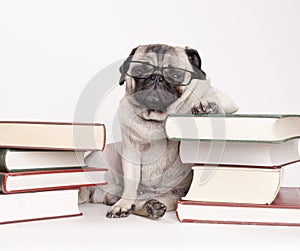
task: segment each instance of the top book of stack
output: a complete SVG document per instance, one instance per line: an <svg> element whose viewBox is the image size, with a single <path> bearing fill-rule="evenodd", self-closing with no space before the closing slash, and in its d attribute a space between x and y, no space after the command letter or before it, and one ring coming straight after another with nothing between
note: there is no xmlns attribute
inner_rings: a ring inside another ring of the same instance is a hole
<svg viewBox="0 0 300 251"><path fill-rule="evenodd" d="M300 137L300 115L255 115L241 114L201 115L189 115L175 114L168 117L165 124L165 131L168 139L182 141L186 140L205 141L249 142L266 143L275 143L279 144Z"/></svg>
<svg viewBox="0 0 300 251"><path fill-rule="evenodd" d="M0 124L0 148L28 149L51 150L71 150L86 151L103 150L105 145L105 125L96 123L95 124L89 123L67 123L45 122L18 122L2 121Z"/></svg>

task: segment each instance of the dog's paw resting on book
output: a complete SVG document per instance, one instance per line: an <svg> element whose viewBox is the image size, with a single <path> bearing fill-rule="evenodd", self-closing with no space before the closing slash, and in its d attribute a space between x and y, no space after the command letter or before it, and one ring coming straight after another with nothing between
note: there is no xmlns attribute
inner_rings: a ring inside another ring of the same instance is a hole
<svg viewBox="0 0 300 251"><path fill-rule="evenodd" d="M198 101L197 104L194 105L191 110L192 114L216 114L221 112L221 110L219 106L214 102L208 102Z"/></svg>
<svg viewBox="0 0 300 251"><path fill-rule="evenodd" d="M238 107L228 96L216 89L211 89L210 92L203 96L192 104L191 113L196 115L197 114L220 114L233 113L237 111Z"/></svg>

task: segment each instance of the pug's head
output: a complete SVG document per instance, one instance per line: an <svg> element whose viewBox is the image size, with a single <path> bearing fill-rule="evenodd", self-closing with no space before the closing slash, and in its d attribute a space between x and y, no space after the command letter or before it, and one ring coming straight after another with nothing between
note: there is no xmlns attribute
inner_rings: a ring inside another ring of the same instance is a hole
<svg viewBox="0 0 300 251"><path fill-rule="evenodd" d="M126 82L126 95L131 95L142 108L149 111L162 113L166 111L169 105L182 96L190 82L194 79L206 79L206 74L201 68L201 59L197 51L188 47L183 48L170 46L162 44L155 44L153 45L142 45L133 49L128 57L120 68L121 75L120 86Z"/></svg>

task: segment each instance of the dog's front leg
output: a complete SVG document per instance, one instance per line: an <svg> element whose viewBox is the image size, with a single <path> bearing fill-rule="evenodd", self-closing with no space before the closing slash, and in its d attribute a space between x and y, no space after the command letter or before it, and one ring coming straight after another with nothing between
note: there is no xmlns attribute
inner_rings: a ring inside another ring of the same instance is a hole
<svg viewBox="0 0 300 251"><path fill-rule="evenodd" d="M140 170L141 166L140 161L141 158L139 153L128 150L123 141L122 156L122 165L124 180L124 188L122 196L115 204L111 207L106 216L110 218L114 218L127 217L131 213L134 208L134 203L137 196L137 190L139 185L140 179Z"/></svg>

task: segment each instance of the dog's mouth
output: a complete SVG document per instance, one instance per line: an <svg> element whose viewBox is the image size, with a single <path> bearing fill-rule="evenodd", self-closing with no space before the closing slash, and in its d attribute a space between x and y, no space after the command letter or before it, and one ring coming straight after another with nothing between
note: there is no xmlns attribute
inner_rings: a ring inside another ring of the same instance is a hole
<svg viewBox="0 0 300 251"><path fill-rule="evenodd" d="M151 89L149 90L145 90L136 92L134 95L136 100L141 104L148 110L151 111L160 112L164 112L168 109L166 108L177 99L176 95L166 91L155 89Z"/></svg>
<svg viewBox="0 0 300 251"><path fill-rule="evenodd" d="M135 80L136 84L135 89L134 96L137 102L146 108L146 110L151 111L162 112L166 112L169 105L173 103L180 95L176 87L170 83L165 81L164 77L162 75L154 74L149 78L145 79L140 79L136 78Z"/></svg>

